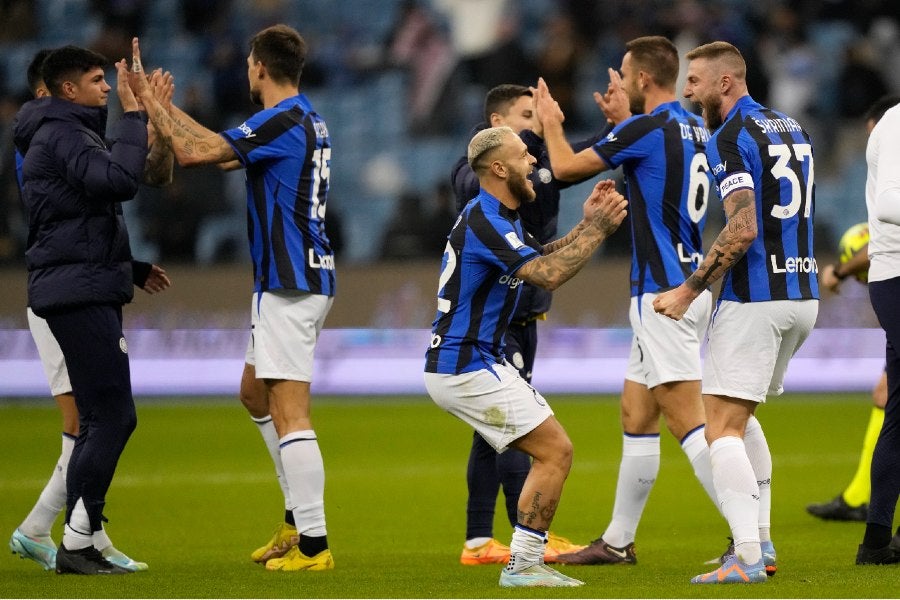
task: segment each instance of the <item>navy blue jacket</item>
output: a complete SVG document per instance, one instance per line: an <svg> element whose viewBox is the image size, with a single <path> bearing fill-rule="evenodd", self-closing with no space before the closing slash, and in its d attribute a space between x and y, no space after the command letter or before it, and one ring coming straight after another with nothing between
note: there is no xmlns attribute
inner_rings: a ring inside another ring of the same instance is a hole
<svg viewBox="0 0 900 600"><path fill-rule="evenodd" d="M39 316L72 307L95 304L122 305L133 298L131 255L127 232L120 203L133 198L138 189L148 152L145 116L138 112L127 112L120 121L117 139L108 146L105 140L107 107L87 107L53 97L29 101L19 110L14 127L14 139L17 150L24 156L22 167L22 193L28 220L26 255L29 306Z"/></svg>
<svg viewBox="0 0 900 600"><path fill-rule="evenodd" d="M523 130L519 136L525 143L529 152L537 161L529 178L533 182L536 195L535 202L521 205L517 211L526 230L542 244L546 244L557 239L560 191L585 180L569 182L556 179L552 173L550 159L543 139L530 130ZM463 155L454 166L451 175L451 183L456 199L457 211L461 211L471 199L478 195L480 186L477 176L468 164L467 157ZM512 321L526 321L548 311L550 307L552 295L550 291L526 283L523 289ZM604 136L606 131L591 138L572 144L575 152L592 146ZM473 130L473 135L486 127L482 124Z"/></svg>

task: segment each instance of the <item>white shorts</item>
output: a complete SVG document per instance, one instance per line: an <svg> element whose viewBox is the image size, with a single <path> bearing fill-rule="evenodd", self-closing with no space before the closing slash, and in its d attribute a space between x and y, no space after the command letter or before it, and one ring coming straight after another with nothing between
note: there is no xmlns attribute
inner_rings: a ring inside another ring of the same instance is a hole
<svg viewBox="0 0 900 600"><path fill-rule="evenodd" d="M425 386L430 396L437 405L470 425L498 452L502 452L514 441L529 433L554 414L544 397L521 377L516 369L507 363L494 365L492 370L486 369L457 375L424 373Z"/></svg>
<svg viewBox="0 0 900 600"><path fill-rule="evenodd" d="M63 353L46 320L34 314L30 307L27 310L27 317L31 333L36 345L41 362L53 396L71 393L72 389Z"/></svg>
<svg viewBox="0 0 900 600"><path fill-rule="evenodd" d="M783 391L783 381L790 360L814 328L818 310L818 300L786 300L742 303L723 300L713 315L703 373L702 393L725 396L763 403L768 395L780 395Z"/></svg>
<svg viewBox="0 0 900 600"><path fill-rule="evenodd" d="M651 388L667 382L700 380L702 376L701 357L701 347L706 335L712 308L712 294L707 289L695 299L682 319L677 321L655 312L652 302L659 294L649 293L632 297L629 316L633 334L630 356L625 378Z"/></svg>
<svg viewBox="0 0 900 600"><path fill-rule="evenodd" d="M333 297L296 290L273 290L263 292L260 300L258 292L253 294L251 316L251 334L245 357L245 363L255 366L256 378L277 379L311 382L315 346L327 315L333 303Z"/></svg>

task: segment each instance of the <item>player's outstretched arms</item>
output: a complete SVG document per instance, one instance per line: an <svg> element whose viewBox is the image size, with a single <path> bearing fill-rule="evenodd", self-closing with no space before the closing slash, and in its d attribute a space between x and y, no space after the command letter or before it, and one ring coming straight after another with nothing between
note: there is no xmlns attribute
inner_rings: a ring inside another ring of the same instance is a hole
<svg viewBox="0 0 900 600"><path fill-rule="evenodd" d="M138 38L133 38L132 44L133 52L132 68L129 77L129 83L135 94L140 98L147 110L149 119L157 129L157 133L163 138L172 150L179 165L186 167L209 164L217 164L235 160L237 156L232 148L221 136L199 125L192 119L187 119L172 105L169 110L156 97L143 72Z"/></svg>
<svg viewBox="0 0 900 600"><path fill-rule="evenodd" d="M606 180L597 183L584 205L584 218L572 231L563 238L544 246L545 254L525 264L517 271L516 276L534 285L553 291L574 276L587 262L593 253L608 236L616 230L626 216L627 202L623 196L616 192L612 181Z"/></svg>
<svg viewBox="0 0 900 600"><path fill-rule="evenodd" d="M148 138L149 150L142 179L143 183L153 186L162 186L171 183L173 175L174 161L174 155L165 140L158 134L155 126L151 122L148 126ZM170 72L164 72L160 69L156 69L149 75L150 85L157 99L165 106L170 106L172 97L174 93L174 79ZM142 110L146 109L141 105Z"/></svg>
<svg viewBox="0 0 900 600"><path fill-rule="evenodd" d="M533 94L536 114L542 125L545 144L548 152L554 177L560 181L571 182L581 181L606 169L606 164L592 148L586 148L576 153L566 138L563 128L564 115L561 109L550 93L549 88L543 78L540 78Z"/></svg>

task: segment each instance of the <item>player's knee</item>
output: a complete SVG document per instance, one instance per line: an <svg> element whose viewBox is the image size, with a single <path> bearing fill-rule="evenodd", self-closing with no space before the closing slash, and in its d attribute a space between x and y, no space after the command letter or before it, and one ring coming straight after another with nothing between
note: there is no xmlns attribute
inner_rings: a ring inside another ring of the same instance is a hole
<svg viewBox="0 0 900 600"><path fill-rule="evenodd" d="M566 475L568 475L572 465L574 453L574 447L567 435L563 435L557 442L555 445L554 462L559 469Z"/></svg>

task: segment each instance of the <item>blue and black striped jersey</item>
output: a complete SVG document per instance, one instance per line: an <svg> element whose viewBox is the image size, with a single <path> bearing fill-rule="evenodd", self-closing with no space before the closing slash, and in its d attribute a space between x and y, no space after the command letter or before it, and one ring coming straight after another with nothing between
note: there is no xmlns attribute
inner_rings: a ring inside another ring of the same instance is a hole
<svg viewBox="0 0 900 600"><path fill-rule="evenodd" d="M722 285L720 299L742 302L818 298L817 266L813 246L813 222L815 207L814 160L809 135L796 120L759 104L748 95L738 100L719 129L713 133L707 147L707 156L722 199L735 190L750 189L755 193L758 235L746 253L727 273Z"/></svg>
<svg viewBox="0 0 900 600"><path fill-rule="evenodd" d="M540 255L542 246L524 230L518 214L504 206L498 199L482 190L463 210L450 233L443 258L439 282L436 317L433 322L431 344L426 353L425 372L457 374L488 368L502 359L505 335L520 295L523 282L514 275L521 266Z"/></svg>
<svg viewBox="0 0 900 600"><path fill-rule="evenodd" d="M313 109L307 98L301 94L286 99L273 107L260 111L238 127L220 133L232 147L245 168L248 203L248 231L250 250L254 268L254 291L259 292L274 289L296 289L333 297L335 288L334 259L324 225L330 173L331 143L325 122Z"/></svg>
<svg viewBox="0 0 900 600"><path fill-rule="evenodd" d="M562 191L587 179L568 182L557 179L552 173L550 159L543 139L527 128L518 134L537 161L528 177L533 183L536 197L534 201L520 206L517 212L523 223L524 228L542 244L548 243L558 238L558 221ZM476 175L468 164L465 154L458 159L451 172L451 183L456 199L457 210L462 211L466 204L480 192L480 185ZM525 284L513 321L525 321L550 310L552 296L551 292L533 285ZM572 143L572 147L575 152L590 147L603 137L600 133L590 138ZM475 128L473 135L486 127L483 123Z"/></svg>
<svg viewBox="0 0 900 600"><path fill-rule="evenodd" d="M649 114L634 116L622 122L592 148L612 169L622 165L625 177L631 222L632 243L631 296L661 291L680 285L703 260L702 233L706 218L709 197L713 184L704 151L709 135L701 118L685 110L676 100L659 106Z"/></svg>

